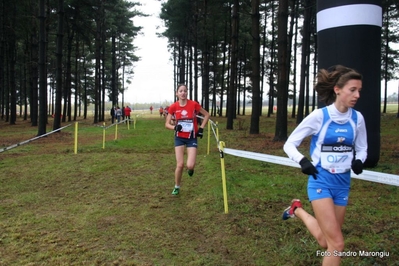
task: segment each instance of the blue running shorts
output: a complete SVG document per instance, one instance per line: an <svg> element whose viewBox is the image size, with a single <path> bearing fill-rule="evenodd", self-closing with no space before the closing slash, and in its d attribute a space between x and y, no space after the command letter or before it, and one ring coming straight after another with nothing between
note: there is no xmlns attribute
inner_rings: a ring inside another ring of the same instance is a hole
<svg viewBox="0 0 399 266"><path fill-rule="evenodd" d="M195 147L193 148L197 148L197 138L192 138L188 139L186 138L175 137L174 143L175 145L175 147L184 145L188 148Z"/></svg>
<svg viewBox="0 0 399 266"><path fill-rule="evenodd" d="M348 203L349 193L350 188L340 189L318 188L308 187L308 193L309 201L317 200L318 199L329 198L333 199L334 204L338 206L347 206Z"/></svg>

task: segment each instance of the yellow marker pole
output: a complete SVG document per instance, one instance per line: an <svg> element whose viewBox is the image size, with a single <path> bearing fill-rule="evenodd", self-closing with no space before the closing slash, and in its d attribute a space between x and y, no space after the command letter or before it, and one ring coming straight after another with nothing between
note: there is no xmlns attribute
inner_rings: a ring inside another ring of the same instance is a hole
<svg viewBox="0 0 399 266"><path fill-rule="evenodd" d="M125 119L128 121L126 121L127 123L128 130L130 130L130 118Z"/></svg>
<svg viewBox="0 0 399 266"><path fill-rule="evenodd" d="M118 127L118 123L116 123L115 126L115 138L113 139L117 140L117 135Z"/></svg>
<svg viewBox="0 0 399 266"><path fill-rule="evenodd" d="M77 154L77 148L78 142L77 144L78 140L78 122L75 122L75 138L74 149L74 153Z"/></svg>
<svg viewBox="0 0 399 266"><path fill-rule="evenodd" d="M211 126L209 122L208 123L208 132L207 147L207 155L209 155L210 151L210 141L211 133L210 135L211 130Z"/></svg>
<svg viewBox="0 0 399 266"><path fill-rule="evenodd" d="M106 134L105 121L103 124L103 149L105 149L105 142Z"/></svg>
<svg viewBox="0 0 399 266"><path fill-rule="evenodd" d="M216 122L216 135L218 141L219 139L219 135L218 126L218 122Z"/></svg>
<svg viewBox="0 0 399 266"><path fill-rule="evenodd" d="M136 127L136 119L133 118L134 124L134 130Z"/></svg>
<svg viewBox="0 0 399 266"><path fill-rule="evenodd" d="M225 167L224 160L224 154L223 149L224 151L225 143L221 141L220 142L220 154L221 162L222 180L223 192L224 202L224 206L225 212L227 215L228 211L227 192L226 183Z"/></svg>

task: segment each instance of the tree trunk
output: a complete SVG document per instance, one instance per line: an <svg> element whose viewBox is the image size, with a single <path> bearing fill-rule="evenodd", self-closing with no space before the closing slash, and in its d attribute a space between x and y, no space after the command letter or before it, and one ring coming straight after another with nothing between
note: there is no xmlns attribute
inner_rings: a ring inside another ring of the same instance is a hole
<svg viewBox="0 0 399 266"><path fill-rule="evenodd" d="M288 41L287 36L288 14L288 0L279 0L278 17L278 80L277 89L278 87L277 96L277 110L274 141L285 141L287 138L287 113L288 91L289 80L288 73Z"/></svg>
<svg viewBox="0 0 399 266"><path fill-rule="evenodd" d="M238 34L239 12L239 0L234 0L233 8L232 21L231 49L232 50L231 61L231 66L230 85L227 102L228 106L227 115L227 120L226 129L233 129L233 125L236 112L236 97L237 89L236 85L237 67L238 40Z"/></svg>
<svg viewBox="0 0 399 266"><path fill-rule="evenodd" d="M252 110L251 117L250 134L259 134L259 122L261 107L260 82L260 31L259 27L260 23L260 17L259 10L260 0L251 0L252 10L252 28L251 26L252 34L252 59L251 63L252 69L251 75L252 87Z"/></svg>
<svg viewBox="0 0 399 266"><path fill-rule="evenodd" d="M222 112L224 105L224 97L225 85L226 79L224 78L224 74L226 70L226 62L227 58L226 54L227 50L226 45L227 47L227 41L228 33L227 35L228 29L228 21L226 21L225 24L224 41L224 45L222 45L223 52L222 61L222 67L221 74L222 72L221 83L220 102L218 106L217 107L218 112L218 116L222 116L223 112Z"/></svg>
<svg viewBox="0 0 399 266"><path fill-rule="evenodd" d="M45 4L44 0L39 0L39 19L40 23L39 44L39 91L40 89L39 97L39 117L38 136L46 134L47 116L47 80L46 57L46 29L45 25L46 21Z"/></svg>
<svg viewBox="0 0 399 266"><path fill-rule="evenodd" d="M275 80L274 81L275 65L275 40L276 38L275 33L276 29L275 24L275 6L274 1L271 1L272 8L271 23L272 28L271 33L271 39L272 37L270 48L270 54L269 75L269 97L268 112L267 117L270 117L272 113L273 115L274 109L274 104L275 90L274 86Z"/></svg>
<svg viewBox="0 0 399 266"><path fill-rule="evenodd" d="M75 86L74 107L74 115L73 120L76 121L77 119L78 110L78 106L80 101L80 78L79 65L78 58L80 57L79 50L79 41L77 37L75 44L75 76L74 80Z"/></svg>
<svg viewBox="0 0 399 266"><path fill-rule="evenodd" d="M100 3L100 8L97 15L96 16L96 28L95 49L95 78L94 76L95 81L94 90L95 90L94 95L95 93L94 100L94 118L93 123L95 124L99 122L99 112L100 90L100 76L101 44L101 35L102 13L103 15L102 8L102 0Z"/></svg>
<svg viewBox="0 0 399 266"><path fill-rule="evenodd" d="M292 109L291 118L295 118L296 116L296 83L297 77L296 73L297 51L297 44L298 22L298 9L299 5L298 1L292 1L291 10L291 26L290 31L292 34L290 37L290 43L291 41L290 50L290 55L293 59L293 75L292 88L293 86L292 93ZM293 45L293 50L292 48Z"/></svg>
<svg viewBox="0 0 399 266"><path fill-rule="evenodd" d="M116 65L116 38L114 32L112 35L112 65L111 70L112 68L111 77L111 99L113 106L116 106L118 104L116 99L117 93L117 85L116 87L117 82Z"/></svg>
<svg viewBox="0 0 399 266"><path fill-rule="evenodd" d="M31 23L34 25L32 29L31 40L30 55L31 59L30 66L30 77L29 81L30 95L30 112L31 126L37 127L38 125L38 70L38 41L37 34L36 23Z"/></svg>
<svg viewBox="0 0 399 266"><path fill-rule="evenodd" d="M303 26L303 30L302 37L303 35L302 43L302 47L301 68L300 81L299 90L298 113L296 122L298 124L303 120L304 116L304 104L305 82L308 74L307 59L309 55L309 42L310 44L309 36L311 15L312 13L310 4L311 0L305 0L305 6Z"/></svg>
<svg viewBox="0 0 399 266"><path fill-rule="evenodd" d="M72 47L74 36L75 35L73 30L67 22L67 31L68 35L67 42L66 69L65 77L64 98L64 112L63 110L64 115L62 121L65 122L66 118L69 123L71 120L71 109L72 101L71 103L72 87L72 67L71 63L72 59Z"/></svg>
<svg viewBox="0 0 399 266"><path fill-rule="evenodd" d="M383 71L382 75L384 80L384 95L383 108L382 113L386 113L387 107L387 92L388 72L388 60L389 42L389 19L386 19L386 21L384 29L386 38L382 41L386 42L383 44L385 47L385 53L383 53L384 58L385 57L383 61L384 64Z"/></svg>
<svg viewBox="0 0 399 266"><path fill-rule="evenodd" d="M15 24L16 16L16 5L14 0L10 6L12 15L10 17L10 27L8 37L8 41L9 47L8 45L9 61L9 70L10 76L9 74L10 98L10 111L11 111L9 123L10 125L14 125L16 122L16 77L15 73L16 69L15 70L16 62L16 37L15 28L16 22Z"/></svg>
<svg viewBox="0 0 399 266"><path fill-rule="evenodd" d="M266 47L267 27L267 12L265 9L264 18L264 23L262 31L262 40L263 38L262 45L262 49L261 68L261 76L260 83L261 81L260 88L260 108L259 112L260 116L262 116L263 102L264 82L265 75L266 71L265 64L266 64L265 60L266 56Z"/></svg>
<svg viewBox="0 0 399 266"><path fill-rule="evenodd" d="M59 0L58 3L59 7L58 8L58 26L57 39L56 56L57 60L56 79L56 91L55 110L54 115L53 130L59 129L61 126L61 120L62 98L63 85L62 82L62 71L63 49L63 42L64 20L64 0Z"/></svg>
<svg viewBox="0 0 399 266"><path fill-rule="evenodd" d="M105 107L105 101L106 81L106 76L105 72L106 68L106 59L105 46L106 40L105 33L106 32L102 31L102 41L101 46L102 44L101 63L102 61L101 70L101 84L100 99L98 108L99 110L99 122L103 122L104 121ZM116 83L116 90L118 93L118 102L119 100L119 96L118 83ZM122 111L122 117L124 114L122 109Z"/></svg>

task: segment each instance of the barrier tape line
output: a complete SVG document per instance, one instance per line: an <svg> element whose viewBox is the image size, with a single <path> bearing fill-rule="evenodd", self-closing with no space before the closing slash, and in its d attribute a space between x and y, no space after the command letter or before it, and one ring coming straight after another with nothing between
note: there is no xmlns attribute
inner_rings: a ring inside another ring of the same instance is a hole
<svg viewBox="0 0 399 266"><path fill-rule="evenodd" d="M58 129L52 131L48 133L35 137L31 139L27 140L21 142L10 146L2 149L0 149L0 153L6 151L20 146L26 144L30 142L38 139L49 135L53 133L57 132L63 129L72 125L73 124L68 124L70 125L67 125Z"/></svg>
<svg viewBox="0 0 399 266"><path fill-rule="evenodd" d="M57 132L72 125L73 124L69 124L65 126L50 132L33 138L28 140L23 141L19 143L0 149L0 153L4 152L28 143L30 142L38 139L49 135L53 133ZM115 124L120 124L124 123L130 119L124 119L117 123L111 124L111 125L106 127L98 125L95 126L100 127L106 129L107 129L111 127L117 125ZM131 120L129 121L133 121L135 120Z"/></svg>
<svg viewBox="0 0 399 266"><path fill-rule="evenodd" d="M218 143L218 147L220 150L219 143L219 138L218 140L217 135L215 131L215 128L219 127L218 126L215 122L210 119L207 121L211 123L211 128L216 140L217 145ZM204 117L202 116L196 115L197 118L204 119Z"/></svg>
<svg viewBox="0 0 399 266"><path fill-rule="evenodd" d="M239 157L277 164L293 167L300 168L299 164L286 157L277 156L265 154L246 151L228 148L223 149L224 154L228 154ZM374 171L364 170L361 174L357 175L351 170L351 177L357 179L396 186L399 186L399 175L390 174L378 172ZM214 134L216 140L218 144L218 148L220 152L222 151L220 147L220 142L217 138L214 128L218 125L211 120L212 125L212 130Z"/></svg>
<svg viewBox="0 0 399 266"><path fill-rule="evenodd" d="M271 155L239 150L227 148L224 148L224 153L239 157L250 159L277 164L293 167L300 168L298 164L294 162L290 159L285 157ZM388 174L379 172L364 170L361 174L357 175L351 171L351 177L357 179L390 185L399 186L399 175ZM63 129L72 125L70 124L50 132L33 138L10 146L2 149L0 149L0 153L20 146L59 131ZM219 151L221 151L220 146L220 142L217 138L215 131L215 127L218 125L211 120L209 120L211 123L211 127L218 145ZM126 119L119 122L118 124L123 123L128 119ZM106 129L116 124L111 125L104 128ZM203 117L196 115L198 117L203 119Z"/></svg>
<svg viewBox="0 0 399 266"><path fill-rule="evenodd" d="M102 126L98 126L100 127L104 127L102 128L107 129L116 125L117 123L118 125L126 122L127 120L128 122L128 119L124 119L124 120L119 121L121 122L114 123L106 127ZM132 121L133 123L133 120L129 120Z"/></svg>
<svg viewBox="0 0 399 266"><path fill-rule="evenodd" d="M300 166L289 158L277 156L258 153L246 151L232 149L228 148L224 148L224 153L232 155L249 159L259 160L260 161L283 165L293 167L300 168ZM354 178L373 182L391 185L399 186L399 175L389 174L379 172L364 170L361 174L357 175L351 171L351 177Z"/></svg>

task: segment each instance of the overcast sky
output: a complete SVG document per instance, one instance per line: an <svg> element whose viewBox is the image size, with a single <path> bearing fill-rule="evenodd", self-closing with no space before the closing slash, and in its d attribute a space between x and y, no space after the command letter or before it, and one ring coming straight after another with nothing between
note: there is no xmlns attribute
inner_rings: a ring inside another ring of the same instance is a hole
<svg viewBox="0 0 399 266"><path fill-rule="evenodd" d="M133 20L135 26L143 26L142 33L143 34L134 39L134 46L138 47L136 54L142 59L134 65L134 76L130 80L133 82L129 84L124 83L127 90L125 93L125 102L130 103L157 103L161 104L165 101L173 101L174 90L173 83L173 64L170 59L171 55L167 48L167 39L157 37L156 34L164 31L163 22L159 17L161 4L158 0L140 0L142 6L136 8L144 13L151 15L148 17L138 17ZM388 82L388 95L398 91L398 80ZM384 86L382 82L381 87L382 92L380 97L384 97Z"/></svg>
<svg viewBox="0 0 399 266"><path fill-rule="evenodd" d="M142 34L135 38L133 43L138 49L135 54L141 58L140 62L135 63L134 70L134 76L130 79L133 83L124 85L128 89L125 93L125 102L136 103L153 103L151 102L161 103L165 100L172 101L174 93L173 82L173 63L169 60L171 55L167 48L167 39L157 37L155 33L163 32L163 22L159 18L161 3L156 0L141 0L142 6L136 8L142 12L151 16L147 17L138 17L133 19L134 26L143 26Z"/></svg>

